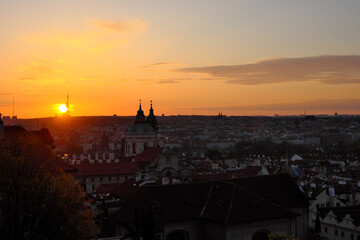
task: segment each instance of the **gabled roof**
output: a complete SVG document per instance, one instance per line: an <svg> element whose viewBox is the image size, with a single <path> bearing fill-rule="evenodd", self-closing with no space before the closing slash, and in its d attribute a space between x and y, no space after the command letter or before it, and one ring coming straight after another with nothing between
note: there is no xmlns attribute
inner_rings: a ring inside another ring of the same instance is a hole
<svg viewBox="0 0 360 240"><path fill-rule="evenodd" d="M357 227L358 226L360 225L360 205L356 205L358 206L341 207L327 208L319 208L318 211L321 217L324 218L326 214L327 214L331 211L333 212L336 217L338 221L341 221L348 213L354 221L354 223Z"/></svg>

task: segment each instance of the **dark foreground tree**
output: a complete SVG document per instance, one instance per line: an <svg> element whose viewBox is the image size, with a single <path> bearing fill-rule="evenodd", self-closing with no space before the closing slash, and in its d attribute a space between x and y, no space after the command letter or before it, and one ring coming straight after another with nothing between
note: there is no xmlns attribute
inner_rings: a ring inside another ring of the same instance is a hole
<svg viewBox="0 0 360 240"><path fill-rule="evenodd" d="M33 141L28 141L21 143L17 149L8 149L4 143L0 142L0 239L87 239L92 237L94 229L92 219L92 215L86 204L85 196L82 192L80 186L76 183L72 177L59 168L54 166L55 156L44 146Z"/></svg>

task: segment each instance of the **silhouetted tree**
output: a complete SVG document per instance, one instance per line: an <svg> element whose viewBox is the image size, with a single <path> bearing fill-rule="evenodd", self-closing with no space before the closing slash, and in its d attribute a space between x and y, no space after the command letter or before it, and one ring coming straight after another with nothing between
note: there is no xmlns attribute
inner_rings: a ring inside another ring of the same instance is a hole
<svg viewBox="0 0 360 240"><path fill-rule="evenodd" d="M80 186L74 181L73 177L69 175L62 170L54 166L55 157L50 150L38 143L31 141L19 142L20 148L15 152L7 148L6 144L0 142L0 239L87 239L92 237L95 226L92 221L92 214L85 204L86 203L85 196L82 192Z"/></svg>

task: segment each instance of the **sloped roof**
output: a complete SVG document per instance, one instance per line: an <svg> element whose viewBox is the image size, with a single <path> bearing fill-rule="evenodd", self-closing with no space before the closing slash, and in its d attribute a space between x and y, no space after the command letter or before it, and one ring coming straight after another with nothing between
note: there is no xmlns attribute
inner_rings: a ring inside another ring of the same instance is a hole
<svg viewBox="0 0 360 240"><path fill-rule="evenodd" d="M231 223L248 222L296 216L294 213L270 202L247 190L235 184L231 184L227 182L215 182L214 186L202 217L209 220L220 223L225 224Z"/></svg>
<svg viewBox="0 0 360 240"><path fill-rule="evenodd" d="M237 185L232 183L219 181L213 181L211 182L206 182L187 184L166 185L158 186L146 186L142 187L130 198L126 207L115 214L110 219L110 221L122 223L135 223L135 218L134 213L136 208L152 209L155 221L162 222L203 219L221 224L227 224L256 221L297 216L297 214L293 212L276 205Z"/></svg>
<svg viewBox="0 0 360 240"><path fill-rule="evenodd" d="M118 197L128 198L130 194L132 194L138 187L138 185L136 185L136 180L133 178L131 178L121 183L106 184L102 184L100 185L96 188L96 192L100 194L106 194L110 193Z"/></svg>
<svg viewBox="0 0 360 240"><path fill-rule="evenodd" d="M291 161L304 160L302 157L297 154L295 154L291 159Z"/></svg>
<svg viewBox="0 0 360 240"><path fill-rule="evenodd" d="M126 223L135 223L135 218L134 213L136 208L152 209L154 213L154 217L156 222L180 221L183 220L197 219L200 215L201 210L204 205L212 183L206 182L207 183L187 184L151 186L144 186L140 188L130 197L127 205L121 210L108 219L113 222Z"/></svg>
<svg viewBox="0 0 360 240"><path fill-rule="evenodd" d="M160 153L165 149L161 147L151 147L149 148L148 148L139 154L134 157L134 159L140 169L143 169L155 161Z"/></svg>
<svg viewBox="0 0 360 240"><path fill-rule="evenodd" d="M43 128L39 131L27 131L27 135L33 137L37 139L42 143L47 145L51 145L55 142L54 141L52 136L47 128Z"/></svg>
<svg viewBox="0 0 360 240"><path fill-rule="evenodd" d="M274 175L265 175L250 177L234 179L227 180L236 184L266 199L274 203L288 208L301 207L308 205L308 200L306 196L301 192L297 185L291 177L287 174L278 174Z"/></svg>

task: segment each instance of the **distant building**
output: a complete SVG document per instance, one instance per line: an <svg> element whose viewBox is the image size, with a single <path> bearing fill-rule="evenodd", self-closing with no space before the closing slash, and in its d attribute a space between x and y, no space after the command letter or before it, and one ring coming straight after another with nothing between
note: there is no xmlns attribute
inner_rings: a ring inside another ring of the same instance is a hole
<svg viewBox="0 0 360 240"><path fill-rule="evenodd" d="M320 208L316 221L318 222L318 231L320 236L330 240L343 239L353 240L360 239L360 206L358 205L356 206L343 207L331 208Z"/></svg>

